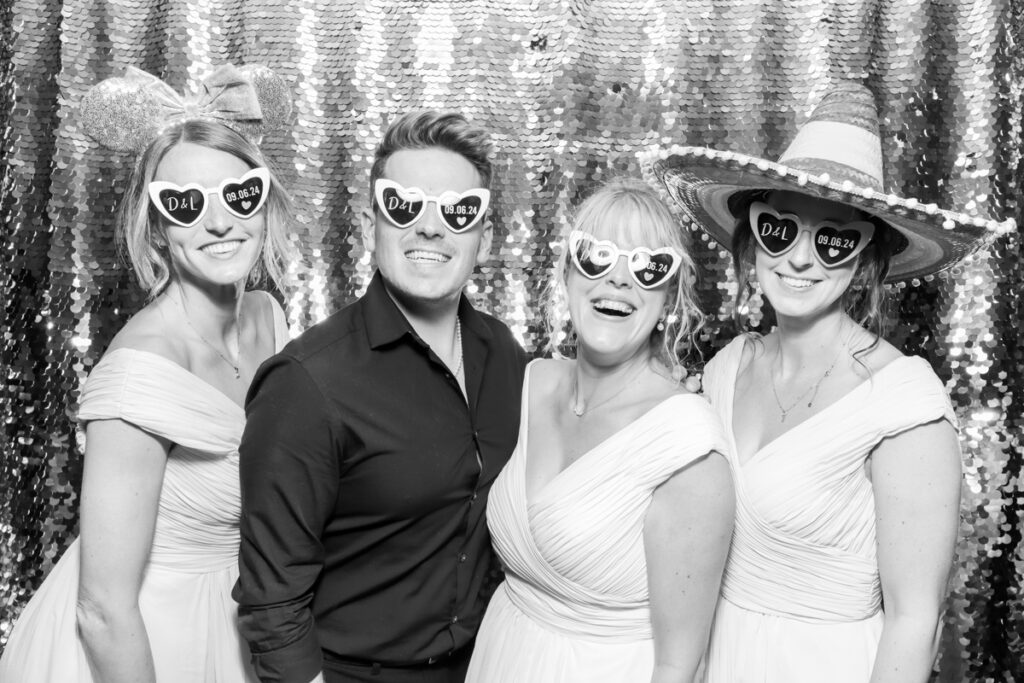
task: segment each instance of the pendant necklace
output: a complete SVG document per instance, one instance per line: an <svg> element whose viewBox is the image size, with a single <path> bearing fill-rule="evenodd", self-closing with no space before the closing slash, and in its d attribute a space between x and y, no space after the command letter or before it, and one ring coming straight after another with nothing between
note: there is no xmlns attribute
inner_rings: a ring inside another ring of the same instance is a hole
<svg viewBox="0 0 1024 683"><path fill-rule="evenodd" d="M769 366L769 375L774 398L777 405L781 413L780 422L784 422L788 413L801 403L804 398L811 394L806 407L811 408L821 385L824 381L829 376L836 365L842 353L843 346L841 345L839 350L833 359L832 362L818 381L799 395L789 407L783 407L776 386L774 374Z"/></svg>
<svg viewBox="0 0 1024 683"><path fill-rule="evenodd" d="M227 356L216 346L204 337L192 323L186 310L184 304L184 293L179 284L179 291L181 298L181 302L177 302L182 312L186 323L199 338L202 341L209 347L227 364L234 370L235 379L241 379L240 366L241 344L240 338L241 318L240 311L236 323L236 341L238 350L237 354L238 358L234 361Z"/></svg>

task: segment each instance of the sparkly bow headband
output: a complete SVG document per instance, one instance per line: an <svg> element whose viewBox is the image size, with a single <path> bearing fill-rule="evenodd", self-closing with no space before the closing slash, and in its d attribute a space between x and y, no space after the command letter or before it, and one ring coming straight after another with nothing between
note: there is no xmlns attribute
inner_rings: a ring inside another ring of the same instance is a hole
<svg viewBox="0 0 1024 683"><path fill-rule="evenodd" d="M253 65L238 68L224 64L203 80L197 93L184 97L153 75L129 66L124 76L105 79L88 90L81 101L80 121L86 132L104 146L121 151L141 151L164 129L181 121L192 119L207 119L217 121L254 140L288 120L292 105L289 91L283 80L266 67Z"/></svg>

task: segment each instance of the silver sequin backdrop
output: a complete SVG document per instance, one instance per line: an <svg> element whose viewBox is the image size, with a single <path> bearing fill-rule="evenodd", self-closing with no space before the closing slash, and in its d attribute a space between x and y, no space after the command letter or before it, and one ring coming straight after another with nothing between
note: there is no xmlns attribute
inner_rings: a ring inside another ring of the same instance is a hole
<svg viewBox="0 0 1024 683"><path fill-rule="evenodd" d="M493 260L474 277L470 292L479 305L503 318L531 351L545 339L540 319L541 292L550 274L557 236L579 198L608 175L641 173L636 153L672 143L697 144L776 157L832 77L862 78L876 91L881 111L888 186L901 194L996 219L1020 217L1024 6L1010 0L587 0L487 2L479 0L360 1L176 0L5 0L0 3L0 287L4 308L0 323L0 646L17 614L76 532L83 443L73 421L80 386L113 335L143 299L114 252L113 217L133 159L97 147L77 125L76 103L87 87L132 65L160 76L181 91L220 63L264 63L288 79L296 109L290 126L263 141L301 211L291 238L303 258L283 299L296 332L361 294L372 270L358 237L355 216L367 203L367 176L373 147L393 114L414 107L457 108L491 128L498 147L493 215L496 238ZM930 361L948 388L960 419L965 471L961 534L935 680L952 682L1024 680L1024 551L1022 305L1023 274L1018 238L1009 235L948 274L893 290L901 316L891 340ZM700 295L711 320L702 342L710 354L735 332L728 324L732 283L724 254L694 234L694 251L701 273Z"/></svg>

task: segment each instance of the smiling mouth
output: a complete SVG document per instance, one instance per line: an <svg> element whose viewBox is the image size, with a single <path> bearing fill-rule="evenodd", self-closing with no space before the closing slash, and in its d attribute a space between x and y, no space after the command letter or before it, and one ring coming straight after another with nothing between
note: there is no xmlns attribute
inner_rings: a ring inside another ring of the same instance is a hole
<svg viewBox="0 0 1024 683"><path fill-rule="evenodd" d="M627 317L636 311L635 307L625 302L607 299L597 299L592 303L594 310L605 315L616 317Z"/></svg>
<svg viewBox="0 0 1024 683"><path fill-rule="evenodd" d="M777 274L780 280L791 288L798 289L806 289L811 287L819 281L810 279L793 277L781 274Z"/></svg>
<svg viewBox="0 0 1024 683"><path fill-rule="evenodd" d="M412 250L405 253L406 258L414 262L431 263L435 263L439 264L446 263L451 260L451 256L433 251L421 250Z"/></svg>
<svg viewBox="0 0 1024 683"><path fill-rule="evenodd" d="M239 249L243 242L242 240L229 240L227 241L212 243L201 247L201 251L207 254L214 255L224 255L233 253Z"/></svg>

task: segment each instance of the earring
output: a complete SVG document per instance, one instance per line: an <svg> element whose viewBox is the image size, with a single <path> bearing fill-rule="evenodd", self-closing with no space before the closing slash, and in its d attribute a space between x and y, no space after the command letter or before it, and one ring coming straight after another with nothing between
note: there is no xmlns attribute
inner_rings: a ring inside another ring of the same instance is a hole
<svg viewBox="0 0 1024 683"><path fill-rule="evenodd" d="M665 327L665 318L664 317L660 318L659 318L655 327L658 332L664 331Z"/></svg>

